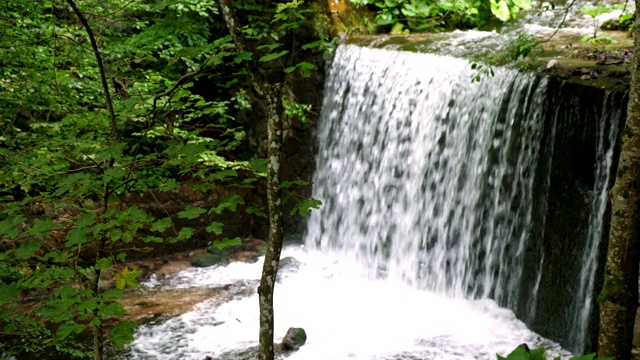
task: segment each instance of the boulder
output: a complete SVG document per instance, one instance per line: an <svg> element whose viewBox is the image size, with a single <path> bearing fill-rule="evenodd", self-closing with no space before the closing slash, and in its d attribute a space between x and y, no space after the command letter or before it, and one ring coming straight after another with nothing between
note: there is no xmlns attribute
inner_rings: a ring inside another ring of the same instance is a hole
<svg viewBox="0 0 640 360"><path fill-rule="evenodd" d="M293 351L297 350L306 343L307 337L305 330L302 328L296 328L291 327L288 330L282 341L282 346L283 350L288 351Z"/></svg>
<svg viewBox="0 0 640 360"><path fill-rule="evenodd" d="M279 284L285 278L286 278L288 274L294 271L298 270L302 263L296 259L292 257L285 257L280 260L279 265L278 272L276 280Z"/></svg>
<svg viewBox="0 0 640 360"><path fill-rule="evenodd" d="M206 253L199 255L195 256L191 261L191 266L198 267L208 267L220 264L221 262L225 260L225 256L222 254L217 254Z"/></svg>

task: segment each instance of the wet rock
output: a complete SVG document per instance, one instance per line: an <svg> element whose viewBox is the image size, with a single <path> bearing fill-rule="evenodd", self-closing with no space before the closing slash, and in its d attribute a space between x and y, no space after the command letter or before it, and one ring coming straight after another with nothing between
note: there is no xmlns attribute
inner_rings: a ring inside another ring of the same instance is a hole
<svg viewBox="0 0 640 360"><path fill-rule="evenodd" d="M554 68L559 66L560 64L560 62L558 60L554 59L552 60L551 60L547 63L546 68L548 70L550 70Z"/></svg>
<svg viewBox="0 0 640 360"><path fill-rule="evenodd" d="M222 254L217 254L205 253L194 257L191 262L191 265L195 267L208 267L220 264L226 257Z"/></svg>
<svg viewBox="0 0 640 360"><path fill-rule="evenodd" d="M233 256L233 260L241 262L249 263L253 263L257 262L259 257L256 251L238 251L240 252L236 252Z"/></svg>
<svg viewBox="0 0 640 360"><path fill-rule="evenodd" d="M297 270L302 264L302 263L293 257L288 256L290 257L281 258L279 265L279 269L288 270Z"/></svg>
<svg viewBox="0 0 640 360"><path fill-rule="evenodd" d="M305 330L302 328L296 328L290 327L282 341L282 346L284 351L293 351L297 350L306 343L307 337Z"/></svg>
<svg viewBox="0 0 640 360"><path fill-rule="evenodd" d="M276 280L277 282L281 282L285 278L292 272L298 269L303 264L296 259L292 257L286 257L281 259L279 265L278 272Z"/></svg>

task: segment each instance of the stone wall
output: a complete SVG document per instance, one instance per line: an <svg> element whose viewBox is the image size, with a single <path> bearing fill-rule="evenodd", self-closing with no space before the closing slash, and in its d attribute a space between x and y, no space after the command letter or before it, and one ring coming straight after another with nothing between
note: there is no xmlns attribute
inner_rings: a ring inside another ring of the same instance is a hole
<svg viewBox="0 0 640 360"><path fill-rule="evenodd" d="M623 127L627 96L625 92L608 92L602 89L551 78L548 87L547 96L545 132L543 143L543 163L538 166L538 181L535 191L540 194L548 193L547 200L539 199L534 208L536 226L525 257L525 269L516 314L533 330L546 337L557 341L570 350L575 350L581 340L575 321L576 313L588 304L576 304L580 271L588 264L581 263L591 220L590 215L591 202L596 195L593 191L597 163L604 160L596 157L596 143L600 132L599 123L604 115L607 126L612 126L612 119L621 116L618 126ZM598 306L595 300L601 288L608 233L609 213L608 209L605 215L601 241L597 250L597 267L591 299L591 313L588 320L584 341L585 353L595 351L597 340ZM543 267L536 294L533 290L538 279L535 271L542 263ZM611 183L616 169L611 169ZM617 157L612 163L617 165Z"/></svg>

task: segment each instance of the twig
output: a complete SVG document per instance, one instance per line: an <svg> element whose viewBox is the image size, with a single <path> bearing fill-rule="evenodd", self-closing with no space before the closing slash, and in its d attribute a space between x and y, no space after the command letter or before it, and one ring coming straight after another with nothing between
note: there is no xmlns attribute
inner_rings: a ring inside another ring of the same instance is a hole
<svg viewBox="0 0 640 360"><path fill-rule="evenodd" d="M203 71L206 64L211 58L214 55L209 55L203 62L198 69L195 70L180 77L176 82L173 87L165 91L154 96L153 107L152 111L155 112L157 107L157 100L162 97L169 95L171 95L181 86L188 80L197 76Z"/></svg>
<svg viewBox="0 0 640 360"><path fill-rule="evenodd" d="M560 23L556 28L554 32L549 36L549 38L543 41L538 43L539 44L547 42L551 40L557 33L564 24L566 20L569 11L576 1L577 0L572 0L570 4L565 8L565 13L564 11L563 17Z"/></svg>
<svg viewBox="0 0 640 360"><path fill-rule="evenodd" d="M119 138L115 113L113 107L113 102L110 95L109 88L103 64L100 52L92 30L85 17L79 10L73 0L66 0L73 10L85 29L89 37L98 66L102 85L110 117L112 130L112 134L118 141Z"/></svg>

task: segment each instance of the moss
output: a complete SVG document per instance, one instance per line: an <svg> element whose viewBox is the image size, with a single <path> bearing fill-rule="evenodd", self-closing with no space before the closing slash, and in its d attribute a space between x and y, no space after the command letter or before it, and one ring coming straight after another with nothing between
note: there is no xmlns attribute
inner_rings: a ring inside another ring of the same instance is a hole
<svg viewBox="0 0 640 360"><path fill-rule="evenodd" d="M195 257L191 262L191 265L195 267L208 267L220 264L225 258L224 254L219 253L217 254L205 253Z"/></svg>
<svg viewBox="0 0 640 360"><path fill-rule="evenodd" d="M605 279L604 284L602 290L598 296L596 301L601 302L608 301L614 303L619 304L624 297L624 291L625 291L623 282L618 280L613 279L611 275L605 275Z"/></svg>

